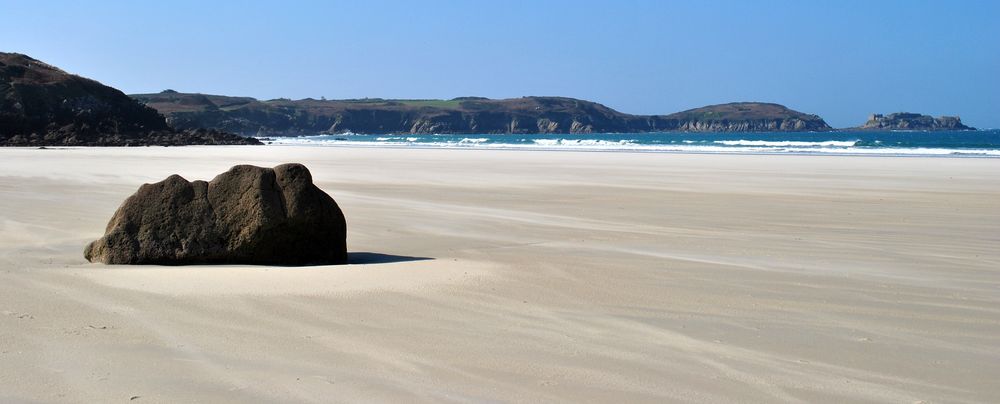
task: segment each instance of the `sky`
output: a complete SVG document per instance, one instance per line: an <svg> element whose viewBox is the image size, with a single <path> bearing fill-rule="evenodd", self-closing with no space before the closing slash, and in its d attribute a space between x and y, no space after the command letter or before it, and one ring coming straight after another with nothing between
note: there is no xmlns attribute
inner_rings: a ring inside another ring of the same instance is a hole
<svg viewBox="0 0 1000 404"><path fill-rule="evenodd" d="M630 114L665 114L712 104L740 101L776 102L803 112L819 114L835 127L859 126L870 113L910 112L961 116L964 123L982 128L1000 128L1000 1L764 1L544 1L186 1L80 1L0 0L0 51L19 52L130 93L158 92L164 89L261 98L452 98L467 95L506 98L534 95L557 95L592 100Z"/></svg>

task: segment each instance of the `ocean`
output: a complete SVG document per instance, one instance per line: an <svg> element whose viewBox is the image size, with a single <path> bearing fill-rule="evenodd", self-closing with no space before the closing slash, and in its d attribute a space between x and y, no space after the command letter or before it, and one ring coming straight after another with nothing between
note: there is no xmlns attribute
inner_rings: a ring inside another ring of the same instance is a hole
<svg viewBox="0 0 1000 404"><path fill-rule="evenodd" d="M568 150L601 151L715 153L858 155L985 157L1000 157L1000 129L974 131L861 131L793 132L715 133L685 132L581 134L540 134L532 135L510 134L421 134L375 135L347 134L288 137L259 138L267 143L280 145L399 147L494 149Z"/></svg>

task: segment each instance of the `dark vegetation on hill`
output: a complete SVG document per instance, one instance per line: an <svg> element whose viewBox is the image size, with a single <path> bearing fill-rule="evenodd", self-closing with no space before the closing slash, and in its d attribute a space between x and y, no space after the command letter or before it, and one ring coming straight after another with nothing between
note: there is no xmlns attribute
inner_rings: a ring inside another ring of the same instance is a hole
<svg viewBox="0 0 1000 404"><path fill-rule="evenodd" d="M291 136L340 133L502 133L520 134L683 131L822 131L831 129L820 117L791 110L778 104L760 103L734 103L710 106L668 115L634 115L622 113L598 103L563 97L527 97L497 100L478 97L464 97L447 100L398 100L376 99L332 100L303 99L299 100L278 99L262 101L252 98L186 93L169 90L160 93L132 95L138 100L164 114L170 124L178 128L213 128L248 136Z"/></svg>
<svg viewBox="0 0 1000 404"><path fill-rule="evenodd" d="M72 146L76 145L101 146L215 144L260 144L254 140L212 129L188 128L178 131L168 125L163 116L154 109L137 102L120 91L95 81L74 75L22 54L12 53L0 53L0 146Z"/></svg>

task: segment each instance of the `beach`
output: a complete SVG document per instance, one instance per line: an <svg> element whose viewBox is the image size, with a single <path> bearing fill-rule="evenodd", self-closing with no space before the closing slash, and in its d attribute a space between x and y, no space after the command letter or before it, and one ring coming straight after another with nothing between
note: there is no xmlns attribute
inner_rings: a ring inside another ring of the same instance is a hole
<svg viewBox="0 0 1000 404"><path fill-rule="evenodd" d="M282 146L0 149L0 402L679 402L999 402L1000 372L1000 158L892 157ZM198 266L110 266L88 263L81 252L88 242L100 237L116 208L143 183L160 181L171 174L207 180L236 164L271 166L288 162L305 163L318 186L335 198L347 216L352 265L313 267Z"/></svg>

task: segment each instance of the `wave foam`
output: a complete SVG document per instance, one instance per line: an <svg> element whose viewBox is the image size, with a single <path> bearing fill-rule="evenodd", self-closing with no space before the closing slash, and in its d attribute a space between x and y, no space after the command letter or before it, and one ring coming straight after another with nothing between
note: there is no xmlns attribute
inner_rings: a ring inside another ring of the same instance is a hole
<svg viewBox="0 0 1000 404"><path fill-rule="evenodd" d="M635 140L627 140L613 141L594 139L533 139L533 144L544 146L614 146L633 145Z"/></svg>
<svg viewBox="0 0 1000 404"><path fill-rule="evenodd" d="M457 143L462 144L479 144L484 143L489 141L489 139L487 138L463 138Z"/></svg>
<svg viewBox="0 0 1000 404"><path fill-rule="evenodd" d="M816 142L802 141L775 141L753 140L720 140L712 142L716 144L722 144L728 146L752 146L775 147L851 147L856 145L857 141L840 141L832 140Z"/></svg>
<svg viewBox="0 0 1000 404"><path fill-rule="evenodd" d="M700 143L648 144L639 143L635 140L571 139L554 138L544 139L468 138L433 141L434 137L381 136L370 140L334 138L330 136L309 136L289 138L270 138L267 143L278 145L295 145L318 146L449 148L509 149L524 150L565 150L697 153L742 154L802 154L867 155L928 156L961 156L1000 157L1000 149L909 148L905 147L852 147L858 142L850 141L828 141L816 142L794 141L716 141L711 144Z"/></svg>

